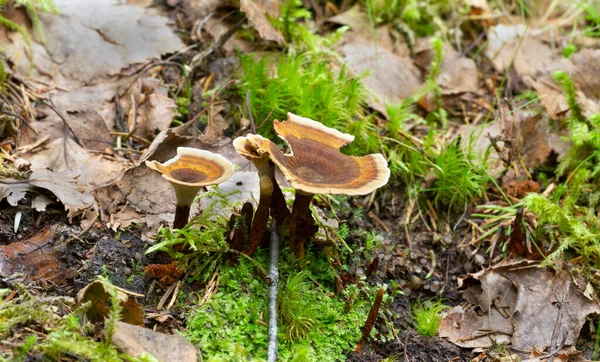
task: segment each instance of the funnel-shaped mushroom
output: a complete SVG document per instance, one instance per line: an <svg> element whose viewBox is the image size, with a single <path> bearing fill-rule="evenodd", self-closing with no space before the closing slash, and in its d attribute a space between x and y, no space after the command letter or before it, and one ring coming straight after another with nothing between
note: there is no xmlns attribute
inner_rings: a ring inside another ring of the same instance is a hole
<svg viewBox="0 0 600 362"><path fill-rule="evenodd" d="M255 138L257 153L261 155L268 154L270 158L280 169L292 187L297 191L290 219L290 238L291 246L297 257L301 258L304 254L304 240L310 237L317 231L309 207L313 194L330 194L363 195L371 192L387 183L390 175L386 159L380 154L372 154L362 157L344 155L338 150L343 146L353 141L355 137L327 127L319 122L288 113L288 120L284 122L274 121L274 128L278 135L288 143L291 154L283 154L273 142L263 138L259 139Z"/></svg>
<svg viewBox="0 0 600 362"><path fill-rule="evenodd" d="M268 140L259 135L249 134L244 137L238 137L233 141L233 145L238 153L253 163L257 169L260 177L270 176L273 186L270 209L271 208L273 218L277 221L277 225L282 226L285 220L289 217L290 213L288 209L282 192L275 178L275 170L273 164L269 159L269 155L263 152L262 155L259 151L260 145ZM263 196L261 187L261 201Z"/></svg>
<svg viewBox="0 0 600 362"><path fill-rule="evenodd" d="M178 229L182 228L187 224L189 217L190 207L196 195L202 187L218 184L228 179L233 174L233 167L232 163L220 155L207 151L193 148L183 147L177 148L177 155L171 159L163 163L155 161L145 161L148 167L161 173L164 178L168 180L175 190L177 202L175 217L173 228Z"/></svg>

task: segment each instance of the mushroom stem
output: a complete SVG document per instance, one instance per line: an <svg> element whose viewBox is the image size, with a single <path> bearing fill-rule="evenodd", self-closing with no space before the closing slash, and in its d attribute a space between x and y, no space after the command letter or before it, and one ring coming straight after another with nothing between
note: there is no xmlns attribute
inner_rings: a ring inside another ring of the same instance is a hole
<svg viewBox="0 0 600 362"><path fill-rule="evenodd" d="M285 201L285 199L281 189L276 180L274 165L269 161L268 157L260 157L260 158L251 159L253 164L257 169L260 177L269 176L271 179L273 187L271 206L273 218L277 221L277 225L280 229L284 224L285 220L290 217L290 212Z"/></svg>
<svg viewBox="0 0 600 362"><path fill-rule="evenodd" d="M189 222L190 209L195 197L199 191L201 187L193 187L181 185L176 184L172 183L176 193L176 204L175 217L173 225L173 229L182 229Z"/></svg>
<svg viewBox="0 0 600 362"><path fill-rule="evenodd" d="M312 216L310 209L310 204L314 195L297 190L292 209L289 221L289 230L290 246L295 255L299 259L303 259L305 255L304 242L315 234L318 229Z"/></svg>
<svg viewBox="0 0 600 362"><path fill-rule="evenodd" d="M230 241L230 248L235 251L238 252L242 251L244 246L244 241L250 230L254 211L252 204L250 202L246 202L242 207L239 215L232 214L229 227ZM234 252L228 254L227 258L229 263L232 265L236 264L238 260L238 254Z"/></svg>
<svg viewBox="0 0 600 362"><path fill-rule="evenodd" d="M173 229L181 229L185 227L189 220L190 210L190 205L177 205L176 208L175 214L175 218L173 224Z"/></svg>
<svg viewBox="0 0 600 362"><path fill-rule="evenodd" d="M255 213L250 231L249 243L246 249L246 254L251 255L254 253L260 244L269 219L269 212L271 204L273 191L273 183L271 178L267 175L261 177L260 182L260 197L258 206Z"/></svg>
<svg viewBox="0 0 600 362"><path fill-rule="evenodd" d="M272 178L273 184L273 192L271 206L272 214L273 218L277 221L276 226L280 229L283 227L285 220L290 217L290 212L288 208L286 203L285 198L280 187L275 179L274 175Z"/></svg>

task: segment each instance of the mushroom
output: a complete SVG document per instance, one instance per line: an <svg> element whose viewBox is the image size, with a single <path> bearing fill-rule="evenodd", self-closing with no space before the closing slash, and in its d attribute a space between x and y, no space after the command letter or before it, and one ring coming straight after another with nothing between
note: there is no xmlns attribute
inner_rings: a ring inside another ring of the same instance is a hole
<svg viewBox="0 0 600 362"><path fill-rule="evenodd" d="M266 153L261 154L257 151L261 144L268 140L259 135L249 134L244 137L238 137L233 141L233 145L238 153L253 163L257 169L262 182L263 176L269 176L272 182L273 187L271 201L272 216L277 221L277 225L282 226L285 220L289 217L290 213L288 209L282 192L275 178L275 170L273 164ZM261 191L260 200L264 198L262 186Z"/></svg>
<svg viewBox="0 0 600 362"><path fill-rule="evenodd" d="M273 182L269 176L266 175L261 177L260 182L260 198L251 226L249 236L249 242L245 252L247 255L252 256L260 244L269 219L269 213L274 187Z"/></svg>
<svg viewBox="0 0 600 362"><path fill-rule="evenodd" d="M243 249L246 236L251 228L254 211L252 204L249 202L245 202L240 211L239 215L232 213L229 223L229 233L230 247L234 252L228 254L227 257L228 262L232 265L236 264L238 259L238 254L235 252L239 252Z"/></svg>
<svg viewBox="0 0 600 362"><path fill-rule="evenodd" d="M316 121L288 113L288 120L283 122L273 121L275 132L289 145L290 154L283 154L274 143L264 138L255 136L252 138L256 152L260 156L267 155L279 168L289 183L297 192L288 224L291 248L299 259L304 257L304 241L316 233L317 229L309 207L314 194L329 194L362 195L370 193L388 182L390 171L382 154L372 154L361 157L344 155L338 150L343 146L349 144L355 137L327 127Z"/></svg>
<svg viewBox="0 0 600 362"><path fill-rule="evenodd" d="M176 205L175 218L173 225L173 229L182 229L187 223L189 218L190 208L196 195L202 187L218 184L228 179L233 174L233 164L222 156L209 151L185 147L178 147L176 156L163 163L155 161L146 161L146 166L161 173L164 178L172 185L175 191L177 201Z"/></svg>

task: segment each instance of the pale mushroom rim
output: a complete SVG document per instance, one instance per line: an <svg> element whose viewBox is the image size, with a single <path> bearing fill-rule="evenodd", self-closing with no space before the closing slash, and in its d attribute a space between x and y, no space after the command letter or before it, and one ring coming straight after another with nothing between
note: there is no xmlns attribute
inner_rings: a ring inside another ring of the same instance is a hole
<svg viewBox="0 0 600 362"><path fill-rule="evenodd" d="M162 163L155 161L145 161L146 166L158 172L167 180L172 183L179 185L193 187L201 187L219 184L220 183L230 178L233 173L234 167L232 163L224 157L210 151L187 147L178 147L176 156ZM222 171L221 175L217 178L206 181L195 183L184 182L173 178L160 169L159 165L162 167L167 167L179 161L183 156L190 156L199 158L213 163L219 166Z"/></svg>

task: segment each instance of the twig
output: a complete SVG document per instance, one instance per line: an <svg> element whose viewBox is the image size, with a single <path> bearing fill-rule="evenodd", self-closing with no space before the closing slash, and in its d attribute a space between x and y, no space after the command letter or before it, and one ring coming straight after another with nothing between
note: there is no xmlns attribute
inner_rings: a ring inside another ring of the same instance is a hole
<svg viewBox="0 0 600 362"><path fill-rule="evenodd" d="M134 77L129 83L127 87L121 92L116 93L117 101L125 95L137 80L144 76L147 72L149 70L155 67L162 66L173 66L177 67L181 69L183 68L181 64L175 62L167 61L163 61L159 62L154 63L150 62L146 64L135 72L138 73Z"/></svg>
<svg viewBox="0 0 600 362"><path fill-rule="evenodd" d="M277 309L278 278L279 278L278 262L279 244L279 236L277 232L276 222L273 218L271 225L272 229L270 251L270 265L268 278L270 282L269 287L269 326L268 349L268 362L275 362L277 358Z"/></svg>
<svg viewBox="0 0 600 362"><path fill-rule="evenodd" d="M235 23L224 33L220 35L217 39L201 52L195 55L190 63L190 67L192 72L200 65L202 61L216 49L220 48L235 32L240 29L246 20L246 17L243 17Z"/></svg>
<svg viewBox="0 0 600 362"><path fill-rule="evenodd" d="M253 116L251 109L250 102L250 97L251 91L249 88L245 96L245 103L250 121L251 128L251 132L254 134L256 134L256 126L254 121Z"/></svg>
<svg viewBox="0 0 600 362"><path fill-rule="evenodd" d="M562 346L557 347L558 337L564 312L566 299L570 286L570 280L565 283L562 299L557 301L557 305L558 311L557 318L554 326L552 335L551 340L549 357L550 357L548 362L554 362L554 355Z"/></svg>
<svg viewBox="0 0 600 362"><path fill-rule="evenodd" d="M85 149L87 149L87 148L83 143L76 133L60 110L58 109L52 100L53 99L48 99L50 100L45 100L43 101L50 109L56 113L58 117L62 120L65 127L70 131L73 136L74 139L78 145Z"/></svg>

